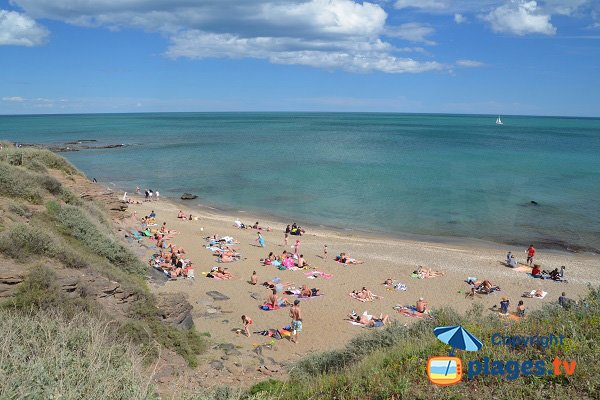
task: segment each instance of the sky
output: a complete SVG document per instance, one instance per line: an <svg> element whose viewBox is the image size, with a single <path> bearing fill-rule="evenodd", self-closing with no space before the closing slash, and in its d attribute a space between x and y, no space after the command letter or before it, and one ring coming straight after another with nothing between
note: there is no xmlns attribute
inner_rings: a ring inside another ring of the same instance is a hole
<svg viewBox="0 0 600 400"><path fill-rule="evenodd" d="M369 1L339 0L0 0L0 114L25 114L186 111L346 111L585 116L600 117L600 0L373 0Z"/></svg>

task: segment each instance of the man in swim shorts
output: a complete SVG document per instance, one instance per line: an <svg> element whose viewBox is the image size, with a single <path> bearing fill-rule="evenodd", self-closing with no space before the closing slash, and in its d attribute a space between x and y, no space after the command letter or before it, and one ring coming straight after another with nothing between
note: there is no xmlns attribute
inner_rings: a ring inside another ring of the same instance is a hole
<svg viewBox="0 0 600 400"><path fill-rule="evenodd" d="M291 338L291 342L298 343L298 336L302 329L302 319L300 305L300 300L295 300L293 305L290 310L290 317L293 319L291 324L293 331L293 338Z"/></svg>
<svg viewBox="0 0 600 400"><path fill-rule="evenodd" d="M527 261L526 261L529 266L531 266L533 263L536 250L532 244L530 244L527 250Z"/></svg>

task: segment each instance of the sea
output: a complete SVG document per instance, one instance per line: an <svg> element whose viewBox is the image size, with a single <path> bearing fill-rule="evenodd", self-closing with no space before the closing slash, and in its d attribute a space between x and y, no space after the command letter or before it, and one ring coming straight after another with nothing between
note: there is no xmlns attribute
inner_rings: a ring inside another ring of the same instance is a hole
<svg viewBox="0 0 600 400"><path fill-rule="evenodd" d="M496 115L403 114L399 113L250 113L166 113L0 116L0 139L24 143L53 144L92 139L92 146L125 144L119 148L86 150L61 153L90 178L113 190L133 192L136 186L160 191L162 197L178 197L187 192L200 196L193 203L227 211L256 213L299 223L395 235L422 235L440 238L473 238L514 245L534 244L573 251L600 251L600 118L502 116L504 125L496 125Z"/></svg>

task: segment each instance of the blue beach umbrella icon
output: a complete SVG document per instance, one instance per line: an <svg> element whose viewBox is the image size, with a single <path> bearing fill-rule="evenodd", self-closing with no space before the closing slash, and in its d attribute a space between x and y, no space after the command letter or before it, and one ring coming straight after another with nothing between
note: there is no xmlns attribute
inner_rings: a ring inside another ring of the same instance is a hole
<svg viewBox="0 0 600 400"><path fill-rule="evenodd" d="M461 326L447 326L445 327L440 327L434 328L434 333L437 338L444 343L448 344L452 347L450 355L453 355L454 349L459 349L469 351L478 351L483 345L481 341Z"/></svg>
<svg viewBox="0 0 600 400"><path fill-rule="evenodd" d="M445 327L440 327L434 328L434 333L438 340L451 346L451 350L449 352L449 356L453 356L455 348L467 351L478 351L483 345L481 341L461 326L447 326ZM446 375L447 375L452 361L449 361L446 371Z"/></svg>

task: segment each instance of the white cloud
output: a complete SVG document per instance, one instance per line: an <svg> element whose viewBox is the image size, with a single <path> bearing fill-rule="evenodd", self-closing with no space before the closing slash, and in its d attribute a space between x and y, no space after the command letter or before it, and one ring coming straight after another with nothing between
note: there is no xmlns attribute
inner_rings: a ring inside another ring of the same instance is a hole
<svg viewBox="0 0 600 400"><path fill-rule="evenodd" d="M31 18L26 15L14 11L0 10L0 45L17 45L30 47L43 44L49 32L43 27L39 25Z"/></svg>
<svg viewBox="0 0 600 400"><path fill-rule="evenodd" d="M166 55L172 58L185 57L194 59L215 58L257 58L280 64L296 64L331 69L337 68L352 71L379 71L391 73L419 72L445 68L442 64L431 61L421 61L396 56L405 48L398 48L383 40L381 36L392 36L402 40L427 44L435 44L426 37L434 32L432 28L419 24L407 24L391 29L386 26L387 13L380 5L373 2L353 0L182 0L78 0L12 0L33 17L55 19L83 26L102 26L114 29L133 27L164 34L170 42Z"/></svg>
<svg viewBox="0 0 600 400"><path fill-rule="evenodd" d="M440 0L397 0L394 5L395 9L413 8L429 10L442 10L448 7L446 1Z"/></svg>
<svg viewBox="0 0 600 400"><path fill-rule="evenodd" d="M551 35L556 34L556 29L550 22L550 15L542 13L538 8L536 1L511 0L512 1L495 9L481 18L490 23L492 28L496 32L503 32L521 35L536 33Z"/></svg>
<svg viewBox="0 0 600 400"><path fill-rule="evenodd" d="M8 97L2 97L2 101L11 102L18 102L16 103L24 102L26 99L22 97L18 96L12 96Z"/></svg>
<svg viewBox="0 0 600 400"><path fill-rule="evenodd" d="M460 67L471 68L472 68L482 67L486 65L482 62L473 60L470 60L466 59L456 60L456 65Z"/></svg>
<svg viewBox="0 0 600 400"><path fill-rule="evenodd" d="M467 21L467 17L459 13L455 13L454 16L454 21L458 24L459 24L463 23Z"/></svg>
<svg viewBox="0 0 600 400"><path fill-rule="evenodd" d="M385 34L386 36L395 37L414 42L420 42L425 44L432 45L436 44L435 42L428 39L427 36L429 36L436 31L430 26L418 23L407 23L394 27L390 27L386 29Z"/></svg>

